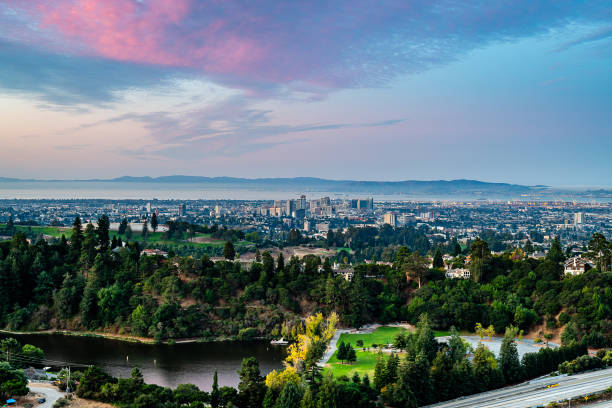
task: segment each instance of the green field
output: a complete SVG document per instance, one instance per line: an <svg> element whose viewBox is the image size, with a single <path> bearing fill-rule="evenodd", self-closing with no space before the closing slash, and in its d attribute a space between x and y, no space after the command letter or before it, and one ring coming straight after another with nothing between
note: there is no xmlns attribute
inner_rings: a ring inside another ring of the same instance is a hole
<svg viewBox="0 0 612 408"><path fill-rule="evenodd" d="M335 353L330 359L325 370L330 370L336 376L346 375L350 377L355 371L361 376L367 373L371 380L373 375L377 354L377 350L363 351L356 344L358 340L363 340L363 348L372 348L374 344L379 345L389 344L393 343L394 339L398 334L408 332L405 328L400 327L382 326L371 333L363 334L353 334L345 333L341 334L338 343L343 342L351 344L356 350L357 362L350 364L340 362L337 358ZM450 335L448 331L434 331L434 335L437 337Z"/></svg>
<svg viewBox="0 0 612 408"><path fill-rule="evenodd" d="M170 246L179 244L194 247L217 247L222 248L226 244L224 240L211 238L211 234L200 233L195 235L195 238L208 238L211 242L192 242L184 239L168 240L164 239L163 233L149 231L147 236L146 243L155 244L161 244ZM29 236L41 234L44 235L59 238L63 235L69 240L73 230L69 227L37 226L15 226L16 230L25 233ZM110 231L110 237L116 236L124 241L143 241L142 237L140 232L134 232L129 240L125 234L120 234L116 231ZM234 243L237 248L252 245L254 244L249 241L244 240ZM0 228L4 228L4 224L0 224Z"/></svg>

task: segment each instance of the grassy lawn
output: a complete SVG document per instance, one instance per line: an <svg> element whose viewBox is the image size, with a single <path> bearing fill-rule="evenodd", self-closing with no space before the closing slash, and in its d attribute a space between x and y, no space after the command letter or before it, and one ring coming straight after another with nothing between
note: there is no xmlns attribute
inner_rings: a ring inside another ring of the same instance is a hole
<svg viewBox="0 0 612 408"><path fill-rule="evenodd" d="M335 376L339 376L346 375L351 377L355 371L362 377L366 372L372 381L377 356L376 353L360 351L356 351L357 361L351 364L345 363L344 364L337 360L335 354L329 361L329 365L330 367L325 370L331 369Z"/></svg>
<svg viewBox="0 0 612 408"><path fill-rule="evenodd" d="M364 351L356 350L357 361L351 364L345 363L341 363L336 357L337 352L331 357L325 370L330 370L336 376L346 375L350 378L355 371L361 376L367 373L372 381L372 379L378 351L374 350L368 351ZM363 341L363 347L372 347L373 344L388 344L393 343L394 339L398 334L407 332L406 328L398 327L383 326L376 329L374 332L365 334L356 334L342 333L338 341L338 345L342 341L346 343L350 343L354 348L358 349L356 343L359 339ZM434 331L434 335L437 337L450 335L448 331ZM383 355L388 356L387 352Z"/></svg>
<svg viewBox="0 0 612 408"><path fill-rule="evenodd" d="M357 348L356 342L361 339L364 343L363 347L372 347L373 344L390 344L398 334L407 332L407 330L401 327L394 327L384 326L376 329L374 332L365 334L351 334L345 333L341 334L338 342L343 341L346 343L350 343L353 347Z"/></svg>

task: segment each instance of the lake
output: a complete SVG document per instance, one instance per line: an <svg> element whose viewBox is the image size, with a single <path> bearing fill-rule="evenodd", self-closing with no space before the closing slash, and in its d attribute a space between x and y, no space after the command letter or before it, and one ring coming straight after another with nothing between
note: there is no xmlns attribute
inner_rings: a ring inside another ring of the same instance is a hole
<svg viewBox="0 0 612 408"><path fill-rule="evenodd" d="M257 357L263 375L273 370L281 368L286 348L281 346L271 346L267 341L247 342L220 342L192 343L169 345L158 345L131 343L101 338L69 336L48 334L28 335L11 335L1 334L0 338L14 337L24 344L32 344L44 350L46 359L76 364L97 365L115 377L128 377L133 367L141 368L146 382L171 387L184 383L192 383L206 391L210 391L214 369L218 370L219 385L236 387L239 381L237 373L240 367L242 359L246 357Z"/></svg>

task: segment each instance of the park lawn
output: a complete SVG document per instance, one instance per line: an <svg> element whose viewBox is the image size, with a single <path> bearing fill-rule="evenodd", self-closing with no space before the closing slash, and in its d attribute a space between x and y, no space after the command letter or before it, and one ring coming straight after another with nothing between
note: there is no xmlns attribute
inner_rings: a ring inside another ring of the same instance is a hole
<svg viewBox="0 0 612 408"><path fill-rule="evenodd" d="M373 344L381 345L382 344L391 344L398 334L407 332L406 328L400 327L381 326L371 333L359 334L342 333L338 341L338 345L342 341L349 343L355 348L357 348L356 342L359 340L363 340L363 347L372 347Z"/></svg>
<svg viewBox="0 0 612 408"><path fill-rule="evenodd" d="M371 333L363 334L358 334L342 333L337 344L341 341L345 343L350 343L356 350L357 362L350 364L341 362L336 358L337 352L331 357L326 366L326 370L330 370L334 376L348 375L350 378L355 371L362 377L366 373L372 378L378 352L374 348L367 351L361 351L355 342L362 339L364 348L371 348L373 344L381 345L382 344L391 344L398 334L408 332L404 327L381 326ZM434 331L435 337L447 336L451 333L447 331Z"/></svg>
<svg viewBox="0 0 612 408"><path fill-rule="evenodd" d="M368 374L371 381L373 378L374 369L376 362L377 354L372 352L360 351L356 351L357 362L351 363L342 363L336 358L336 354L329 360L325 370L330 370L335 377L346 375L350 378L356 371L362 378L364 374Z"/></svg>
<svg viewBox="0 0 612 408"><path fill-rule="evenodd" d="M71 237L72 232L71 228L67 227L40 226L24 226L18 225L14 227L18 231L23 231L21 232L29 231L59 238L63 235L67 238Z"/></svg>

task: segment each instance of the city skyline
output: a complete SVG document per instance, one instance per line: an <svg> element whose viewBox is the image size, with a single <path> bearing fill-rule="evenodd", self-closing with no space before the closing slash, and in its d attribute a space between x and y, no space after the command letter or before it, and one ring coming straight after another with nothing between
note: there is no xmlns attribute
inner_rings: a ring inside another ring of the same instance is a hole
<svg viewBox="0 0 612 408"><path fill-rule="evenodd" d="M612 22L610 7L603 2L540 1L536 2L387 2L376 8L366 2L300 3L281 5L270 2L121 1L63 0L54 2L7 0L0 2L0 105L4 114L0 125L3 147L0 151L0 177L73 179L180 174L245 177L320 177L328 179L401 180L469 179L530 185L573 186L611 186L612 82L609 72L612 60Z"/></svg>

